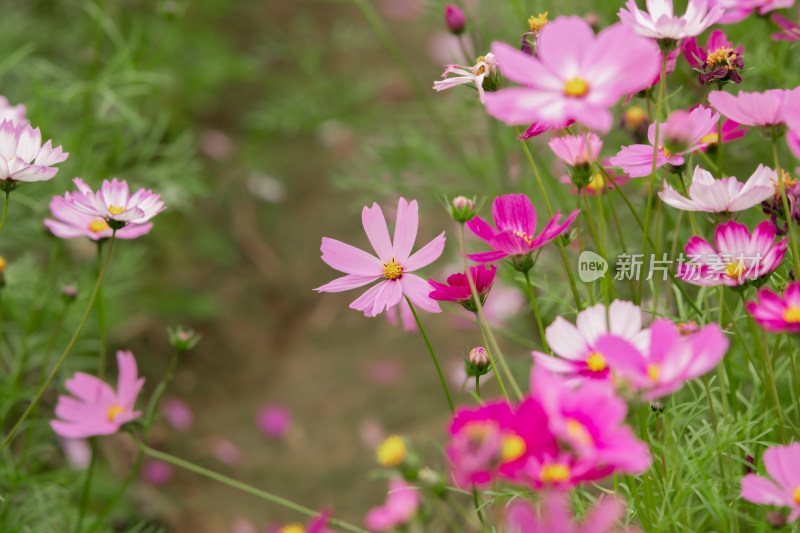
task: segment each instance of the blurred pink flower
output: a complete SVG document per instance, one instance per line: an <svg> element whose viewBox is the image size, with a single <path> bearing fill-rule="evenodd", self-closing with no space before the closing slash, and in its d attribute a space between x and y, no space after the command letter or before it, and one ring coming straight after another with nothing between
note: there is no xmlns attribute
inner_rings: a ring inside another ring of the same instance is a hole
<svg viewBox="0 0 800 533"><path fill-rule="evenodd" d="M21 104L15 106L11 106L8 100L5 96L0 96L0 123L7 120L11 122L15 125L24 125L28 124L28 120L26 118L26 107Z"/></svg>
<svg viewBox="0 0 800 533"><path fill-rule="evenodd" d="M493 43L492 50L499 62L501 74L506 78L526 86L504 89L486 95L486 109L489 114L511 125L528 124L539 121L549 123L572 120L604 133L611 128L613 118L610 109L622 96L645 89L658 73L659 66L655 60L660 51L654 42L636 35L628 28L617 23L595 35L590 25L580 17L560 17L542 27L538 37L535 58L503 43Z"/></svg>
<svg viewBox="0 0 800 533"><path fill-rule="evenodd" d="M194 416L192 411L188 404L181 400L173 397L170 397L163 400L161 409L167 422L175 429L182 432L188 431L193 426Z"/></svg>
<svg viewBox="0 0 800 533"><path fill-rule="evenodd" d="M569 508L569 498L567 494L556 492L551 492L544 495L538 512L528 503L518 499L509 506L507 517L507 533L610 533L622 530L619 523L625 517L625 505L622 500L613 496L605 496L594 504L580 523L576 521ZM624 529L624 533L637 533L638 529L632 528Z"/></svg>
<svg viewBox="0 0 800 533"><path fill-rule="evenodd" d="M347 274L315 289L319 292L338 292L360 287L381 279L351 304L350 308L365 312L365 316L372 317L400 303L405 295L414 305L424 310L435 313L442 312L437 303L428 296L430 289L424 279L410 273L435 261L442 253L445 242L444 231L414 254L410 255L417 234L418 218L418 207L415 199L409 203L401 197L399 202L393 242L390 238L383 212L377 203L363 209L362 220L365 231L378 257L334 239L322 238L322 260L333 268Z"/></svg>
<svg viewBox="0 0 800 533"><path fill-rule="evenodd" d="M168 463L156 460L147 460L143 465L140 475L143 480L147 483L155 486L162 485L170 481L173 475L173 467Z"/></svg>
<svg viewBox="0 0 800 533"><path fill-rule="evenodd" d="M152 193L150 190L140 189L131 195L126 181L118 181L115 177L111 182L104 180L100 188L96 193L79 178L73 180L79 192L70 196L68 205L78 212L105 220L107 224L113 228L120 229L128 225L143 225L150 221L153 217L165 209L164 202L160 200L160 195Z"/></svg>
<svg viewBox="0 0 800 533"><path fill-rule="evenodd" d="M234 467L239 465L242 459L242 453L239 447L231 441L223 438L217 438L212 445L212 450L215 457L220 461L229 466Z"/></svg>
<svg viewBox="0 0 800 533"><path fill-rule="evenodd" d="M200 147L204 154L213 159L218 160L224 160L231 156L235 148L235 146L228 135L218 130L211 129L203 132L200 139Z"/></svg>
<svg viewBox="0 0 800 533"><path fill-rule="evenodd" d="M748 474L741 479L741 497L746 500L758 504L789 507L791 511L788 518L789 522L795 522L800 516L800 443L795 442L787 446L774 446L766 450L763 455L763 462L771 479L755 474Z"/></svg>
<svg viewBox="0 0 800 533"><path fill-rule="evenodd" d="M383 506L370 509L366 515L364 521L367 528L379 532L392 530L410 521L414 516L421 503L420 495L415 487L400 479L392 479L389 483L389 492Z"/></svg>
<svg viewBox="0 0 800 533"><path fill-rule="evenodd" d="M587 133L579 135L568 135L561 137L554 137L549 141L548 145L558 158L568 165L575 167L581 165L590 165L596 162L603 144L600 138L595 133Z"/></svg>
<svg viewBox="0 0 800 533"><path fill-rule="evenodd" d="M670 186L665 179L663 184L664 188L658 195L665 204L680 210L714 212L735 212L748 209L773 196L777 180L777 173L772 169L761 164L745 183L740 182L733 176L717 180L710 173L699 166L695 167L691 185L688 186L688 199Z"/></svg>
<svg viewBox="0 0 800 533"><path fill-rule="evenodd" d="M80 372L75 373L73 377L66 381L65 388L75 397L60 395L54 412L58 419L49 421L52 428L61 437L79 438L116 433L122 425L141 416L141 412L135 410L135 402L139 392L144 383L144 378L139 378L135 359L131 351L118 351L116 355L119 369L118 383L116 391L105 382L93 376Z"/></svg>
<svg viewBox="0 0 800 533"><path fill-rule="evenodd" d="M380 6L380 10L383 15L389 18L401 20L411 20L420 16L424 11L424 6L422 0L382 0Z"/></svg>
<svg viewBox="0 0 800 533"><path fill-rule="evenodd" d="M770 35L773 40L784 41L800 41L800 25L796 22L791 21L779 13L776 13L771 16L772 21L781 28L782 32L778 32ZM794 0L786 0L787 2L791 1L794 4Z"/></svg>
<svg viewBox="0 0 800 533"><path fill-rule="evenodd" d="M685 15L678 17L674 13L672 0L647 0L647 11L640 10L636 4L636 0L628 0L624 8L620 8L618 15L622 23L634 29L638 34L651 38L678 41L684 38L696 36L700 34L717 21L723 14L723 7L713 6L707 10L707 0L689 0Z"/></svg>
<svg viewBox="0 0 800 533"><path fill-rule="evenodd" d="M15 123L7 119L0 122L0 185L7 186L12 185L16 182L30 182L51 180L56 174L58 169L52 166L67 159L69 154L62 151L61 145L53 149L50 139L42 146L42 138L40 130L24 123Z"/></svg>
<svg viewBox="0 0 800 533"><path fill-rule="evenodd" d="M259 533L255 525L247 519L243 517L238 517L233 520L230 528L231 533ZM280 529L276 530L280 532Z"/></svg>
<svg viewBox="0 0 800 533"><path fill-rule="evenodd" d="M739 22L751 15L757 9L760 16L776 9L787 8L794 5L795 0L709 0L709 5L714 6L718 6L724 9L724 13L717 23L725 24Z"/></svg>
<svg viewBox="0 0 800 533"><path fill-rule="evenodd" d="M87 439L83 438L62 438L59 439L59 444L64 454L68 464L75 469L83 470L87 469L91 461L91 448Z"/></svg>
<svg viewBox="0 0 800 533"><path fill-rule="evenodd" d="M767 331L776 332L800 333L800 282L794 280L788 284L783 295L779 295L764 287L758 291L756 301L751 301L746 304L746 308L749 314Z"/></svg>
<svg viewBox="0 0 800 533"><path fill-rule="evenodd" d="M257 424L262 434L269 438L276 439L282 439L286 437L291 429L292 421L292 414L288 407L281 405L269 405L260 409L257 414Z"/></svg>
<svg viewBox="0 0 800 533"><path fill-rule="evenodd" d="M449 31L454 34L459 35L464 32L467 20L464 11L458 6L451 4L446 4L444 10L444 15L445 23Z"/></svg>
<svg viewBox="0 0 800 533"><path fill-rule="evenodd" d="M395 383L399 380L403 373L403 368L399 362L391 359L370 361L365 364L364 370L364 374L367 380L371 383L379 385L387 385Z"/></svg>
<svg viewBox="0 0 800 533"><path fill-rule="evenodd" d="M743 125L756 126L767 128L774 126L779 126L787 122L786 117L787 108L794 104L800 99L800 87L792 90L773 89L762 92L740 92L736 95L723 91L712 91L708 97L709 103L723 115Z"/></svg>

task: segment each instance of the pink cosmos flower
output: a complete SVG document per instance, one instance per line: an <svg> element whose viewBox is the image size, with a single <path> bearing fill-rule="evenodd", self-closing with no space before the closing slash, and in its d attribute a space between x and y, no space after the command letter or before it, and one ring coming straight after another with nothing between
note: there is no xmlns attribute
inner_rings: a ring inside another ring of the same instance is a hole
<svg viewBox="0 0 800 533"><path fill-rule="evenodd" d="M658 319L650 326L650 343L648 349L642 350L625 339L615 335L606 335L599 338L596 343L598 350L603 353L615 373L616 379L631 389L640 392L642 400L649 401L662 397L680 389L686 381L701 376L715 367L722 359L730 343L718 325L712 323L690 334L682 335L677 325L666 319Z"/></svg>
<svg viewBox="0 0 800 533"><path fill-rule="evenodd" d="M65 388L75 397L60 395L54 412L58 419L49 421L52 428L59 436L70 438L82 438L116 433L122 425L141 416L141 412L135 410L135 400L145 380L138 377L136 361L131 351L118 351L116 355L119 368L118 382L116 391L105 382L93 376L80 372L75 373L73 377L66 381Z"/></svg>
<svg viewBox="0 0 800 533"><path fill-rule="evenodd" d="M257 414L257 424L261 432L266 436L273 439L281 439L287 436L292 424L292 413L286 406L278 405L264 406Z"/></svg>
<svg viewBox="0 0 800 533"><path fill-rule="evenodd" d="M548 144L551 149L556 155L560 159L566 164L574 167L582 165L590 165L598 160L599 153L603 144L599 137L593 133L588 133L580 135L569 135L561 137L555 137L550 140Z"/></svg>
<svg viewBox="0 0 800 533"><path fill-rule="evenodd" d="M690 111L680 110L673 112L661 126L659 133L660 137L657 154L656 169L668 164L678 166L684 163L683 155L701 148L711 141L706 135L712 127L716 127L720 115L707 108L700 106ZM651 124L648 129L648 139L651 144L637 144L623 147L617 155L608 160L611 164L619 167L632 178L648 176L652 173L655 138L655 124Z"/></svg>
<svg viewBox="0 0 800 533"><path fill-rule="evenodd" d="M7 120L16 125L24 125L28 124L26 117L26 107L21 104L15 106L11 106L8 100L5 96L0 96L0 123Z"/></svg>
<svg viewBox="0 0 800 533"><path fill-rule="evenodd" d="M800 333L800 282L792 281L787 286L783 296L777 294L766 288L760 289L757 294L757 300L746 303L746 309L765 330L773 332L783 332Z"/></svg>
<svg viewBox="0 0 800 533"><path fill-rule="evenodd" d="M475 66L469 67L456 64L446 65L446 68L442 76L443 80L434 81L433 89L437 91L445 90L459 85L472 84L478 90L481 103L485 103L485 89L492 90L496 88L497 84L496 79L498 64L494 54L489 53L478 58ZM446 78L450 73L458 75L450 78ZM488 82L486 87L483 86Z"/></svg>
<svg viewBox="0 0 800 533"><path fill-rule="evenodd" d="M445 24L451 33L458 35L464 32L467 20L464 11L458 6L451 4L445 4L444 14Z"/></svg>
<svg viewBox="0 0 800 533"><path fill-rule="evenodd" d="M362 222L370 242L378 257L334 239L323 238L321 248L323 261L333 268L348 274L314 290L321 292L339 292L359 287L383 279L350 304L350 308L365 312L365 316L372 317L400 303L404 295L416 306L427 311L436 313L441 311L437 303L428 296L430 289L424 279L410 273L435 261L442 253L445 241L444 231L414 254L410 255L417 234L418 218L418 207L415 199L409 203L403 198L399 199L393 243L390 238L383 212L375 202L371 208L365 206L362 212Z"/></svg>
<svg viewBox="0 0 800 533"><path fill-rule="evenodd" d="M723 284L729 286L739 286L773 272L780 264L784 257L787 245L786 239L773 243L777 228L769 221L762 221L751 234L746 226L732 220L726 223L718 225L715 234L716 248L698 236L691 237L685 247L685 251L689 258L689 262L679 262L676 272L678 278L695 285L710 286Z"/></svg>
<svg viewBox="0 0 800 533"><path fill-rule="evenodd" d="M539 235L535 235L536 227L536 212L531 200L521 193L496 197L493 203L493 217L497 230L478 216L466 223L468 229L491 246L495 251L468 255L470 259L482 263L496 261L510 256L521 257L527 256L535 250L563 233L581 210L575 210L564 222L560 224L560 213L556 213L555 217L547 224Z"/></svg>
<svg viewBox="0 0 800 533"><path fill-rule="evenodd" d="M193 413L190 407L184 401L171 397L165 398L162 404L162 410L165 420L175 429L182 432L186 432L192 427L194 419Z"/></svg>
<svg viewBox="0 0 800 533"><path fill-rule="evenodd" d="M457 273L447 277L447 284L442 284L431 279L427 280L434 289L429 295L432 299L439 301L450 301L458 304L473 312L477 310L474 303L468 279L466 273ZM470 266L471 276L482 305L486 300L495 278L496 266L492 265Z"/></svg>
<svg viewBox="0 0 800 533"><path fill-rule="evenodd" d="M545 25L538 36L536 56L532 57L503 43L493 43L492 50L499 62L501 74L506 78L526 86L500 90L486 95L486 109L489 114L509 124L516 125L538 122L552 123L572 120L599 131L606 132L612 127L613 119L610 109L622 96L645 89L660 70L655 60L659 53L656 44L635 34L628 28L618 24L605 29L595 36L591 26L580 17L560 17Z"/></svg>
<svg viewBox="0 0 800 533"><path fill-rule="evenodd" d="M77 210L73 207L74 197L67 191L63 197L54 196L49 206L54 219L44 219L44 225L56 236L65 239L87 237L95 241L111 237L114 232L104 217L87 214ZM143 224L136 224L132 223L116 231L116 237L123 239L133 239L148 233L152 227L151 221Z"/></svg>
<svg viewBox="0 0 800 533"><path fill-rule="evenodd" d="M800 24L791 21L779 13L776 13L771 16L772 21L781 28L782 32L774 33L770 34L773 40L794 42L796 41L800 41ZM785 0L788 1L794 2L794 0Z"/></svg>
<svg viewBox="0 0 800 533"><path fill-rule="evenodd" d="M677 17L674 13L672 0L646 0L647 11L643 11L638 8L635 0L629 0L626 4L627 9L621 8L618 15L622 23L634 29L638 34L656 39L680 40L687 37L697 36L717 21L722 16L724 9L719 6L714 6L707 10L707 0L689 0L685 14L681 17Z"/></svg>
<svg viewBox="0 0 800 533"><path fill-rule="evenodd" d="M56 174L58 169L52 166L67 159L69 154L62 151L61 146L53 148L50 139L43 146L40 130L24 123L15 123L10 120L3 120L0 124L0 181L2 185L6 186L15 182L30 182L51 180Z"/></svg>
<svg viewBox="0 0 800 533"><path fill-rule="evenodd" d="M164 202L160 200L160 195L154 193L150 190L140 189L131 195L126 181L118 181L115 177L111 182L104 180L101 187L96 193L78 177L73 180L78 189L78 193L70 196L68 205L80 213L104 220L113 229L121 229L129 225L145 225L156 215L165 209Z"/></svg>
<svg viewBox="0 0 800 533"><path fill-rule="evenodd" d="M768 167L761 164L745 183L741 183L733 176L717 180L707 171L703 169L698 165L695 169L691 184L688 188L688 198L686 198L664 181L664 190L659 192L659 196L666 204L681 210L713 212L734 212L748 209L773 196L778 173Z"/></svg>
<svg viewBox="0 0 800 533"><path fill-rule="evenodd" d="M599 500L586 515L581 523L576 522L571 512L568 495L562 492L551 492L544 495L539 512L526 502L518 500L510 505L507 515L507 533L612 533L618 531L622 533L640 533L634 528L621 529L619 525L625 514L625 504L621 499L611 496L606 496Z"/></svg>
<svg viewBox="0 0 800 533"><path fill-rule="evenodd" d="M741 479L741 498L759 504L790 507L791 511L788 517L789 522L795 522L800 516L800 443L795 442L787 446L775 446L766 450L763 455L764 464L771 479L755 474L748 474Z"/></svg>
<svg viewBox="0 0 800 533"><path fill-rule="evenodd" d="M710 0L710 5L714 5L724 8L724 15L717 22L725 24L738 22L750 16L754 10L758 9L759 15L763 15L776 9L787 8L793 5L795 0Z"/></svg>
<svg viewBox="0 0 800 533"><path fill-rule="evenodd" d="M543 367L552 372L565 375L567 385L579 385L585 382L595 380L608 381L611 376L607 360L594 346L598 338L610 332L623 338L641 348L645 348L649 342L649 332L642 328L641 312L638 306L630 302L615 300L607 308L602 304L597 304L578 313L575 326L559 316L545 331L546 340L551 349L558 357L536 351L532 352L537 367Z"/></svg>
<svg viewBox="0 0 800 533"><path fill-rule="evenodd" d="M699 77L699 82L704 83L716 79L724 80L729 79L735 83L740 83L742 80L736 69L744 69L742 57L744 51L742 45L733 50L732 42L728 41L725 33L720 30L716 30L711 33L705 47L699 45L696 38L692 37L682 42L680 49L692 69L703 70Z"/></svg>
<svg viewBox="0 0 800 533"><path fill-rule="evenodd" d="M723 115L741 124L766 128L786 124L786 117L787 107L797 102L800 97L800 87L792 90L773 89L762 92L739 92L737 96L723 91L714 91L709 94L708 101L713 107Z"/></svg>
<svg viewBox="0 0 800 533"><path fill-rule="evenodd" d="M392 479L389 483L389 493L383 506L371 509L366 515L364 521L367 528L376 531L390 531L410 521L414 516L421 503L420 495L414 486L400 479Z"/></svg>

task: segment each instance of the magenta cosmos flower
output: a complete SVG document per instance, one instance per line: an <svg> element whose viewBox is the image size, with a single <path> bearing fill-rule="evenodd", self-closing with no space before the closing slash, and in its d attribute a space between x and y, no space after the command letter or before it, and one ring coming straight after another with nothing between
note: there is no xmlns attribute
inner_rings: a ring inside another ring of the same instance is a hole
<svg viewBox="0 0 800 533"><path fill-rule="evenodd" d="M61 146L53 148L50 139L43 146L40 130L23 123L16 124L10 120L3 120L0 124L0 183L4 187L13 187L18 182L29 182L49 180L55 176L58 170L54 165L67 159L69 154L62 151Z"/></svg>
<svg viewBox="0 0 800 533"><path fill-rule="evenodd" d="M678 209L690 211L721 212L734 212L748 209L773 196L777 177L777 172L761 164L745 183L741 183L733 176L717 180L707 171L697 165L695 169L691 184L688 188L688 198L683 196L664 181L664 190L658 193L663 202L670 206Z"/></svg>
<svg viewBox="0 0 800 533"><path fill-rule="evenodd" d="M489 114L509 124L518 125L540 122L551 124L572 120L599 131L606 132L612 127L613 118L609 109L623 96L646 88L660 69L655 60L659 53L656 44L635 34L630 29L618 24L605 29L596 36L588 23L580 17L559 17L545 25L539 34L535 58L503 43L493 43L492 50L499 62L501 75L526 87L507 88L486 95L486 109Z"/></svg>
<svg viewBox="0 0 800 533"><path fill-rule="evenodd" d="M718 225L715 234L716 248L698 236L691 237L684 249L689 258L690 262L679 262L676 272L678 278L695 285L706 286L718 285L739 286L767 275L775 270L780 264L784 257L787 245L786 239L774 243L777 228L769 221L762 221L751 234L746 226L732 220L726 223Z"/></svg>
<svg viewBox="0 0 800 533"><path fill-rule="evenodd" d="M495 56L491 52L478 58L475 66L469 67L456 64L446 65L446 68L442 76L443 80L434 81L433 89L437 91L446 90L459 85L472 84L478 90L481 103L485 103L485 89L492 90L496 88L497 84L496 80L498 65ZM457 74L454 77L448 78L448 74Z"/></svg>
<svg viewBox="0 0 800 533"><path fill-rule="evenodd" d="M675 15L672 0L646 0L647 11L643 11L638 8L635 0L629 0L626 4L627 9L621 8L618 15L623 24L631 27L640 35L657 39L664 39L677 41L687 37L697 36L718 20L722 16L724 9L719 6L714 6L707 10L707 0L689 0L685 14L680 17Z"/></svg>
<svg viewBox="0 0 800 533"><path fill-rule="evenodd" d="M732 42L728 41L725 33L720 30L716 30L711 33L705 47L700 46L694 36L682 43L680 48L689 65L694 69L703 71L699 74L699 80L701 84L716 80L724 81L728 80L738 83L742 81L737 69L744 69L742 56L744 51L742 45L733 50Z"/></svg>
<svg viewBox="0 0 800 533"><path fill-rule="evenodd" d="M758 126L764 128L770 128L783 125L787 122L786 118L787 110L800 99L800 87L792 90L773 89L762 92L739 92L737 96L723 91L714 91L709 94L708 99L710 104L723 115L743 125Z"/></svg>
<svg viewBox="0 0 800 533"><path fill-rule="evenodd" d="M135 410L135 401L145 380L138 377L137 366L133 354L129 351L117 351L117 358L119 370L117 390L98 378L78 371L72 378L66 381L65 388L75 397L60 395L54 412L58 419L50 422L52 429L60 436L70 438L82 438L116 433L122 425L141 416L141 412Z"/></svg>
<svg viewBox="0 0 800 533"><path fill-rule="evenodd" d="M795 442L787 446L775 446L766 450L763 455L763 462L771 479L755 474L747 474L741 481L741 498L759 504L790 507L791 511L788 518L790 522L797 520L800 515L800 443Z"/></svg>
<svg viewBox="0 0 800 533"><path fill-rule="evenodd" d="M67 204L73 209L79 213L103 220L113 229L120 230L130 225L139 226L145 225L156 215L165 209L164 202L160 200L160 195L154 193L150 190L140 189L131 195L126 181L118 181L115 177L111 182L104 180L100 188L96 193L78 177L73 180L78 189L78 193L71 195ZM131 230L130 234L142 234Z"/></svg>
<svg viewBox="0 0 800 533"><path fill-rule="evenodd" d="M363 207L362 222L370 242L378 257L334 239L323 238L321 248L323 261L333 268L348 274L314 290L321 292L339 292L366 285L377 280L382 280L350 304L350 308L362 311L370 318L400 303L404 295L416 306L430 312L441 312L438 304L429 297L430 287L424 279L410 273L431 263L441 255L445 242L444 231L414 254L410 255L417 234L418 220L418 207L415 199L409 203L403 198L399 199L393 242L390 237L382 210L376 203L371 207Z"/></svg>
<svg viewBox="0 0 800 533"><path fill-rule="evenodd" d="M390 531L410 521L414 516L421 503L421 498L416 488L408 483L401 479L392 479L389 483L389 492L383 506L370 509L365 517L364 521L367 528L376 531Z"/></svg>
<svg viewBox="0 0 800 533"><path fill-rule="evenodd" d="M276 439L281 439L287 436L291 428L292 422L292 414L288 407L281 405L270 405L260 409L257 414L257 424L262 434L269 438Z"/></svg>
<svg viewBox="0 0 800 533"><path fill-rule="evenodd" d="M536 351L532 352L536 365L565 376L567 385L577 385L590 380L609 380L611 375L607 360L594 346L599 337L610 332L627 340L636 346L644 349L649 343L649 332L643 329L640 308L631 302L616 300L607 308L602 304L597 304L578 313L575 326L560 316L546 329L545 336L548 344L557 357Z"/></svg>
<svg viewBox="0 0 800 533"><path fill-rule="evenodd" d="M794 5L795 0L710 0L709 4L718 6L724 8L724 14L717 22L725 24L738 22L748 17L758 8L758 15L764 15L769 12L778 9L787 8Z"/></svg>
<svg viewBox="0 0 800 533"><path fill-rule="evenodd" d="M586 514L583 520L579 524L570 510L569 498L567 494L559 492L551 492L544 495L538 512L529 503L519 500L512 503L509 507L507 515L507 533L612 533L616 532L625 533L638 533L638 529L632 528L620 528L620 522L624 517L626 510L625 503L621 499L611 496L606 496L598 500Z"/></svg>
<svg viewBox="0 0 800 533"><path fill-rule="evenodd" d="M757 300L746 303L746 309L761 326L768 331L775 332L783 332L800 333L800 282L794 281L789 283L782 297L766 288L760 289L757 294Z"/></svg>
<svg viewBox="0 0 800 533"><path fill-rule="evenodd" d="M713 140L707 136L710 129L715 128L720 115L709 108L700 106L690 111L680 110L671 113L666 122L662 124L660 129L656 165L656 169L668 164L678 166L684 163L683 155L698 150ZM620 168L632 178L648 176L652 173L655 138L655 124L651 124L648 129L648 139L650 144L638 144L622 147L616 156L609 159L609 163Z"/></svg>
<svg viewBox="0 0 800 533"><path fill-rule="evenodd" d="M561 214L557 212L554 218L548 222L539 235L535 234L537 221L535 209L530 199L521 193L496 197L493 203L493 217L497 230L478 216L466 223L467 228L492 247L494 251L468 255L470 259L482 263L500 260L506 257L526 257L535 250L563 233L581 210L576 210L562 223L560 223Z"/></svg>
<svg viewBox="0 0 800 533"><path fill-rule="evenodd" d="M457 273L447 277L447 284L442 284L431 279L427 280L434 289L429 295L432 299L439 301L449 301L461 305L471 312L476 312L477 309L473 300L468 278L465 273ZM482 305L484 304L494 281L497 266L492 265L470 266L470 272Z"/></svg>
<svg viewBox="0 0 800 533"><path fill-rule="evenodd" d="M4 96L0 96L0 123L7 120L17 125L23 125L28 124L26 117L26 107L21 104L14 106L10 105L8 99Z"/></svg>
<svg viewBox="0 0 800 533"><path fill-rule="evenodd" d="M114 232L104 217L88 214L77 210L73 205L73 196L68 192L62 197L54 197L50 204L50 209L54 219L45 219L44 224L52 233L58 237L66 239L86 237L96 241L106 238L110 238ZM123 239L132 239L148 233L152 227L152 222L141 224L130 223L116 231L116 237Z"/></svg>
<svg viewBox="0 0 800 533"><path fill-rule="evenodd" d="M727 350L729 343L719 326L712 323L687 335L682 335L677 325L666 319L658 319L650 326L650 343L648 349L642 350L620 336L614 335L604 335L597 340L596 345L598 349L606 358L613 369L617 383L640 393L643 401L650 401L667 395L681 388L685 382L707 373L719 363Z"/></svg>

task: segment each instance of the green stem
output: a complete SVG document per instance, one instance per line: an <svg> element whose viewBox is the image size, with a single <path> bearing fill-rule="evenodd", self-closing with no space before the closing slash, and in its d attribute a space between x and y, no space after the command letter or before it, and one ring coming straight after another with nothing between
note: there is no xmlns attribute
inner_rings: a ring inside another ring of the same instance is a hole
<svg viewBox="0 0 800 533"><path fill-rule="evenodd" d="M530 271L526 270L524 274L528 296L532 306L544 351L551 354L545 335L545 331L540 313L532 284L530 278Z"/></svg>
<svg viewBox="0 0 800 533"><path fill-rule="evenodd" d="M795 227L792 218L781 170L778 152L777 140L773 140L772 145L773 156L776 169L778 183L790 236L790 240L792 248L792 254L794 269L794 279L800 279L800 256Z"/></svg>
<svg viewBox="0 0 800 533"><path fill-rule="evenodd" d="M476 313L476 320L489 358L493 373L497 380L502 394L507 401L510 401L510 399L499 372L498 372L493 353L491 348L488 342L480 316Z"/></svg>
<svg viewBox="0 0 800 533"><path fill-rule="evenodd" d="M475 378L475 389L476 395L479 399L481 398L480 387L480 375L476 375Z"/></svg>
<svg viewBox="0 0 800 533"><path fill-rule="evenodd" d="M45 391L55 377L77 340L82 330L85 325L95 301L109 262L115 238L115 233L111 238L104 263L97 280L88 305L80 322L71 339L42 386L39 389L33 400L29 406L0 444L0 452L4 449L14 437L21 426L39 402Z"/></svg>
<svg viewBox="0 0 800 533"><path fill-rule="evenodd" d="M200 466L171 455L152 449L134 437L134 442L143 453L149 456L219 482L249 494L290 509L312 518L319 516L319 512L268 492L256 488ZM335 518L328 518L328 524L343 530L355 533L370 533L361 528Z"/></svg>
<svg viewBox="0 0 800 533"><path fill-rule="evenodd" d="M102 284L98 288L96 303L96 312L98 324L99 352L99 357L98 378L104 379L106 364L106 338L105 317L103 291ZM102 249L103 245L103 238L97 242L97 256L98 276L103 263Z"/></svg>
<svg viewBox="0 0 800 533"><path fill-rule="evenodd" d="M9 199L10 193L7 189L5 192L5 198L4 207L3 211L2 218L0 218L0 230L1 232L3 228L6 220L9 204Z"/></svg>
<svg viewBox="0 0 800 533"><path fill-rule="evenodd" d="M405 298L412 312L420 332L421 333L430 353L434 363L450 408L451 412L454 412L454 405L442 371L434 350L424 329L419 318L415 308L407 296Z"/></svg>
<svg viewBox="0 0 800 533"><path fill-rule="evenodd" d="M93 476L97 460L97 448L96 437L90 438L91 458L89 466L85 476L85 478L81 494L79 513L74 532L77 533L81 533L83 521L86 513Z"/></svg>
<svg viewBox="0 0 800 533"><path fill-rule="evenodd" d="M717 147L718 164L717 175L718 179L722 179L724 177L723 170L723 165L722 134L722 130L723 116L720 114L718 121L717 130L717 138L716 149Z"/></svg>

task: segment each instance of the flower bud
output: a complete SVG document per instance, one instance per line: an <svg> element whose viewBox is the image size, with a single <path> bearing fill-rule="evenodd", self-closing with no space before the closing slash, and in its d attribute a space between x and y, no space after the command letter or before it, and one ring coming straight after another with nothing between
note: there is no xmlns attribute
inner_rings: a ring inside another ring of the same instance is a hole
<svg viewBox="0 0 800 533"><path fill-rule="evenodd" d="M186 330L179 326L175 328L168 328L168 334L170 343L175 350L179 352L184 352L191 349L201 340L201 336L192 330L190 329Z"/></svg>
<svg viewBox="0 0 800 533"><path fill-rule="evenodd" d="M469 199L464 196L456 196L450 203L450 213L452 218L457 222L462 223L471 220L475 217L477 212L476 207L476 203L474 199Z"/></svg>
<svg viewBox="0 0 800 533"><path fill-rule="evenodd" d="M61 295L63 299L66 303L70 303L74 301L77 297L78 291L77 287L74 285L65 285L61 291Z"/></svg>
<svg viewBox="0 0 800 533"><path fill-rule="evenodd" d="M785 526L787 522L786 516L779 511L772 511L766 514L766 521L772 528L779 529Z"/></svg>
<svg viewBox="0 0 800 533"><path fill-rule="evenodd" d="M657 415L660 415L664 413L665 409L665 407L663 403L658 401L655 401L650 403L650 407L651 411Z"/></svg>
<svg viewBox="0 0 800 533"><path fill-rule="evenodd" d="M466 16L463 10L452 4L446 4L444 14L446 24L450 32L456 35L460 35L465 31L466 21Z"/></svg>
<svg viewBox="0 0 800 533"><path fill-rule="evenodd" d="M491 370L491 362L487 351L483 347L480 346L473 348L465 359L465 369L468 376L473 377L481 376L487 373Z"/></svg>

